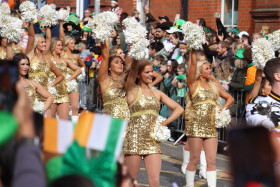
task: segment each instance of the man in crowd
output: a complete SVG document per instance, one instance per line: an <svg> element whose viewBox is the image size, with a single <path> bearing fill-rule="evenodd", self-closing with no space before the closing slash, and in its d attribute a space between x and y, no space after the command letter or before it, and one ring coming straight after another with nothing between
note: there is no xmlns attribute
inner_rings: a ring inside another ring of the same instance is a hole
<svg viewBox="0 0 280 187"><path fill-rule="evenodd" d="M264 70L265 77L267 78L270 83L272 87L271 93L267 96L260 96L253 98L249 101L249 103L246 108L246 119L247 125L252 126L257 126L261 125L269 129L270 130L274 130L278 129L279 132L280 128L279 130L280 118L280 58L276 58L269 60L266 64ZM267 105L267 104L271 106L267 106ZM268 111L271 110L271 112Z"/></svg>

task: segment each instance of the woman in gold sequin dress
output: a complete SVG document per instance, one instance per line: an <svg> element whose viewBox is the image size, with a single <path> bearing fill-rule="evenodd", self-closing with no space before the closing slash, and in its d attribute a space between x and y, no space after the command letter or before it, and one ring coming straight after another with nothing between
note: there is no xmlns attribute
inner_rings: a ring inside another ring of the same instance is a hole
<svg viewBox="0 0 280 187"><path fill-rule="evenodd" d="M55 86L64 79L63 75L62 74L51 61L46 59L46 55L50 49L51 37L51 31L49 27L46 30L46 39L41 35L39 34L35 35L34 29L32 23L29 23L29 27L28 34L29 35L28 42L25 54L29 57L31 64L30 62L29 75L29 80L33 80L38 83L42 85L46 90L48 86L48 80L50 72L53 72L57 78L56 79L50 86ZM38 94L37 93L36 99L41 102L46 102L45 98ZM49 117L51 116L51 112L50 107L46 112L46 116Z"/></svg>
<svg viewBox="0 0 280 187"><path fill-rule="evenodd" d="M130 121L126 133L123 148L123 152L125 156L125 162L128 166L129 172L133 179L137 179L142 159L144 156L144 161L148 176L149 186L159 186L159 178L161 166L161 150L160 143L151 137L151 133L153 132L157 118L159 114L161 101L174 111L161 125L166 125L177 119L184 111L180 105L162 92L149 86L153 80L153 67L151 61L147 60L141 60L139 61L133 61L131 65L131 69L129 72L125 87L127 94L127 100L130 111Z"/></svg>
<svg viewBox="0 0 280 187"><path fill-rule="evenodd" d="M67 72L67 68L71 68L70 69L75 72L66 80L65 79L55 86L56 92L57 90L57 95L51 107L52 115L50 116L55 117L56 111L59 117L59 118L64 120L68 120L70 106L70 102L69 95L67 91L66 81L67 82L68 82L74 79L82 72L80 68L79 67L68 60L62 58L61 56L63 49L63 45L61 40L57 38L52 38L51 43L51 47L49 57L50 55L50 59L60 71L63 75L65 77ZM51 82L54 82L56 78L54 74L52 72L49 77Z"/></svg>
<svg viewBox="0 0 280 187"><path fill-rule="evenodd" d="M218 133L215 126L215 110L217 105L217 101L220 96L226 100L225 104L220 110L226 109L231 106L234 100L229 94L222 89L215 83L210 80L212 75L211 68L211 64L207 61L197 61L196 56L196 51L191 48L190 55L189 67L189 72L188 76L187 83L189 90L189 94L187 97L186 116L188 121L188 125L186 127L185 134L187 135L190 152L190 161L187 166L186 174L186 178L187 186L194 186L194 179L196 167L198 160L200 156L202 145L205 152L207 164L207 168L206 173L208 185L212 187L216 186L216 169L215 164L217 148L217 143Z"/></svg>
<svg viewBox="0 0 280 187"><path fill-rule="evenodd" d="M11 60L12 60L14 55L13 55L14 53L13 52L12 43L8 43L8 40L6 38L0 37L0 60L6 59Z"/></svg>
<svg viewBox="0 0 280 187"><path fill-rule="evenodd" d="M123 73L124 71L124 61L118 56L113 56L109 58L109 55L108 42L104 43L106 44L101 44L102 60L102 61L98 74L98 81L100 88L102 96L104 109L104 114L107 114L112 116L113 117L123 119L129 119L129 111L127 103L126 93L124 89L118 88L117 89L116 83L117 81Z"/></svg>
<svg viewBox="0 0 280 187"><path fill-rule="evenodd" d="M75 54L72 53L75 47L75 38L73 38L69 36L65 36L64 30L63 27L63 23L64 22L60 21L60 27L59 32L60 38L63 42L64 50L62 56L65 59L69 61L78 66L83 67L85 68L85 64L79 55ZM73 92L69 93L70 102L71 104L72 116L72 120L73 122L77 122L78 120L78 115L79 95L79 91L77 86L77 89ZM67 74L70 74L71 76L75 73L74 72L71 68L67 68Z"/></svg>
<svg viewBox="0 0 280 187"><path fill-rule="evenodd" d="M30 64L29 59L26 55L22 53L19 53L14 56L13 61L18 64L19 81L21 81L24 86L24 88L26 92L29 97L33 107L34 105L34 103L37 93L46 99L46 101L44 104L44 108L42 112L46 112L47 110L51 105L54 100L54 97L44 88L38 83L32 80L28 80L28 72Z"/></svg>

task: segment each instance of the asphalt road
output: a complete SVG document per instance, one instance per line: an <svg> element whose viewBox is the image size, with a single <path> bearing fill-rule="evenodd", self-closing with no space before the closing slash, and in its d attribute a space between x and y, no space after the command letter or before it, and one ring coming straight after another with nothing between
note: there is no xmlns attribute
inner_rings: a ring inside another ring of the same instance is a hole
<svg viewBox="0 0 280 187"><path fill-rule="evenodd" d="M179 187L182 187L186 185L185 175L181 173L182 153L183 145L179 145L173 146L173 142L167 142L161 144L163 154L162 155L162 164L160 176L160 187L172 187L172 183L176 182ZM228 166L229 160L226 155L221 154L217 154L216 167L217 165L217 187L226 187L231 186L231 179L229 175L229 171ZM145 166L142 161L141 168L138 179L139 185L140 187L149 186L146 174ZM207 183L206 179L199 179L198 174L199 170L197 169L195 180L195 187L207 187ZM198 167L199 169L199 164Z"/></svg>

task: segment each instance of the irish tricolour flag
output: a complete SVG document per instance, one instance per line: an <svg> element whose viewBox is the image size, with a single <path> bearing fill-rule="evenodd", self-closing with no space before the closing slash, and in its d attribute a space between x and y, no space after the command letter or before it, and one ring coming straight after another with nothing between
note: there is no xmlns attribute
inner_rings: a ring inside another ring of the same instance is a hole
<svg viewBox="0 0 280 187"><path fill-rule="evenodd" d="M126 121L110 117L110 116L94 113L83 113L80 117L75 129L74 137L78 142L81 146L98 151L102 151L106 150L114 153L115 159L120 155L122 147L123 141L123 135L125 132L128 122Z"/></svg>
<svg viewBox="0 0 280 187"><path fill-rule="evenodd" d="M128 122L123 120L113 118L110 116L95 113L85 112L80 117L76 125L75 129L70 121L58 120L50 118L45 118L44 125L44 150L50 152L58 153L62 154L66 152L69 146L72 144L73 140L77 140L78 144L83 147L93 150L100 151L108 151L114 154L115 159L120 155L122 147L123 141L123 135L125 132Z"/></svg>
<svg viewBox="0 0 280 187"><path fill-rule="evenodd" d="M44 151L61 154L65 153L68 148L71 144L73 140L74 128L71 121L62 120L58 120L53 118L44 118L44 140L43 147Z"/></svg>

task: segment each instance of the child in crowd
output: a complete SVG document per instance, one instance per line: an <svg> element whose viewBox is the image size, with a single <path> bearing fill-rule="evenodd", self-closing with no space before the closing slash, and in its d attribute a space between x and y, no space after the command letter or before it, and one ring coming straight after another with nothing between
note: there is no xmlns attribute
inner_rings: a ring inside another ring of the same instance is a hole
<svg viewBox="0 0 280 187"><path fill-rule="evenodd" d="M177 77L176 75L172 82L172 85L176 87L177 95L177 102L182 105L184 104L184 99L186 92L185 82L186 78L186 69L184 64L179 64L177 70Z"/></svg>
<svg viewBox="0 0 280 187"><path fill-rule="evenodd" d="M175 57L175 61L176 59L179 65L180 64L186 63L186 59L188 59L188 48L186 43L181 43L179 44L180 54L179 54Z"/></svg>
<svg viewBox="0 0 280 187"><path fill-rule="evenodd" d="M100 65L99 65L102 58L101 53L101 48L97 46L95 46L90 50L91 52L91 56L87 58L85 63L88 69L89 75L89 84L87 88L88 98L88 110L93 111L94 111L97 106L97 101L96 99L97 95L96 91L98 86L96 79Z"/></svg>
<svg viewBox="0 0 280 187"><path fill-rule="evenodd" d="M160 70L161 64L164 60L164 57L160 55L158 55L154 57L153 60L153 70L159 72L160 74Z"/></svg>
<svg viewBox="0 0 280 187"><path fill-rule="evenodd" d="M79 53L80 51L79 55L83 60L84 62L85 60L85 59L91 55L90 51L91 50L87 49L88 45L88 42L86 41L80 41L78 47Z"/></svg>

